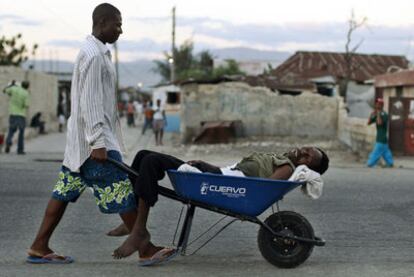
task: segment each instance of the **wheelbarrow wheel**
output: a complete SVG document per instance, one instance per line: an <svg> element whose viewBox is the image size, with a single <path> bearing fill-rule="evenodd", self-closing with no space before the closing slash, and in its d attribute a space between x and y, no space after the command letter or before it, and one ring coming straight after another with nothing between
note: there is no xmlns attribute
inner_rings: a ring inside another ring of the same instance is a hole
<svg viewBox="0 0 414 277"><path fill-rule="evenodd" d="M269 230L262 226L259 231L258 236L258 243L259 249L263 257L269 262L278 267L285 268L293 268L303 263L310 255L314 246L311 244L288 239L280 238L275 237ZM266 224L276 232L279 232L285 235L293 235L313 239L314 237L314 232L310 223L301 215L295 212L289 211L283 211L270 215L265 221Z"/></svg>

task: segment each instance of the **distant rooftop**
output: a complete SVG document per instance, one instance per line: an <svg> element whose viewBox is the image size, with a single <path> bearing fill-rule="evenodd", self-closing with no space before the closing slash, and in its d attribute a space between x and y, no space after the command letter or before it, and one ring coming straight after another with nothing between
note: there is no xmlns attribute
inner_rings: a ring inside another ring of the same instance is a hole
<svg viewBox="0 0 414 277"><path fill-rule="evenodd" d="M324 76L333 76L337 78L342 78L346 76L346 53L328 52L318 52L298 51L283 63L275 69L271 71L271 75L279 79L283 79L288 75L295 76L306 79L309 79ZM351 72L351 79L360 82L371 79L375 76L383 74L387 72L390 67L398 67L404 69L408 68L409 62L404 56L371 54L353 54L353 58L356 66L356 69Z"/></svg>

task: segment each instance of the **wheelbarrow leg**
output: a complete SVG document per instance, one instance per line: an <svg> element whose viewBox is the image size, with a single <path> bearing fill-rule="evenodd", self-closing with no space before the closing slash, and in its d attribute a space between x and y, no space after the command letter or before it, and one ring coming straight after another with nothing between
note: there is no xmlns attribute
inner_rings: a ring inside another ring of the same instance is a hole
<svg viewBox="0 0 414 277"><path fill-rule="evenodd" d="M184 221L181 231L180 237L177 245L178 249L181 249L181 254L185 256L186 249L190 234L192 222L194 215L195 211L195 207L194 205L190 205L187 209L186 215Z"/></svg>

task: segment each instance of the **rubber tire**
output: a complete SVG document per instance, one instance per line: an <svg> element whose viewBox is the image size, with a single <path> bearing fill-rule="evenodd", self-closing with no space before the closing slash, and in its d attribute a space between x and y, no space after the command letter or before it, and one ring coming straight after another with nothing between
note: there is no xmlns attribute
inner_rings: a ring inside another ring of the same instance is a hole
<svg viewBox="0 0 414 277"><path fill-rule="evenodd" d="M282 268L294 268L306 261L312 252L314 245L306 243L295 241L291 251L294 253L285 254L283 246L289 247L282 241L275 242L272 234L265 228L262 225L258 233L258 243L259 249L262 255L267 261L276 266ZM314 239L314 232L312 227L305 217L295 212L289 211L283 211L270 215L264 222L275 231L280 231L286 227L287 227L294 235Z"/></svg>

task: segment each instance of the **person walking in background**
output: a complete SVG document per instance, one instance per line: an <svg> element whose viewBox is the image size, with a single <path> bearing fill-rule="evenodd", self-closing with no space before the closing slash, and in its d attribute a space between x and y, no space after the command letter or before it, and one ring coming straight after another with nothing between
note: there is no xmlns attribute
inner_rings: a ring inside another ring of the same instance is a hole
<svg viewBox="0 0 414 277"><path fill-rule="evenodd" d="M62 133L63 131L64 126L66 122L66 119L64 114L59 114L58 116L59 132Z"/></svg>
<svg viewBox="0 0 414 277"><path fill-rule="evenodd" d="M163 145L163 141L162 143L163 138L164 128L166 125L166 118L165 111L161 106L161 100L157 99L156 103L156 107L154 108L153 123L153 128L155 136L155 141L156 145Z"/></svg>
<svg viewBox="0 0 414 277"><path fill-rule="evenodd" d="M142 135L144 135L147 128L152 128L154 110L152 108L152 103L151 101L149 102L145 102L143 107L144 117L144 123L142 131Z"/></svg>
<svg viewBox="0 0 414 277"><path fill-rule="evenodd" d="M127 105L127 123L128 127L135 127L135 108L133 104L133 100L130 100Z"/></svg>
<svg viewBox="0 0 414 277"><path fill-rule="evenodd" d="M368 125L375 123L377 131L376 138L376 142L372 151L369 156L367 163L367 167L372 167L377 164L381 157L385 160L387 167L393 167L394 163L391 151L388 144L387 132L388 122L388 114L383 110L384 102L382 98L378 98L375 103L375 110L371 114L368 120Z"/></svg>
<svg viewBox="0 0 414 277"><path fill-rule="evenodd" d="M116 106L116 76L114 66L111 60L111 54L106 44L116 42L122 32L122 19L120 11L110 4L105 3L97 6L93 11L92 18L93 23L92 34L87 37L81 48L76 60L73 72L71 92L71 115L69 120L64 158L59 177L47 206L37 234L28 252L27 262L36 264L55 263L65 264L73 262L72 257L56 254L49 246L49 241L55 229L59 223L69 203L76 201L87 187L92 188L97 205L102 213L118 213L127 227L131 231L136 218L136 201L132 190L132 186L127 174L107 161L108 157L122 162L121 150L123 148L120 123ZM154 251L142 254L152 256ZM79 228L74 221L74 229Z"/></svg>
<svg viewBox="0 0 414 277"><path fill-rule="evenodd" d="M6 140L6 145L5 152L9 153L12 145L12 141L14 134L18 130L19 132L18 137L17 154L21 155L25 155L24 148L24 133L26 125L26 115L30 100L29 91L28 92L29 85L29 81L23 81L21 86L16 85L16 82L13 80L10 85L4 88L3 92L9 96L9 125L8 134Z"/></svg>
<svg viewBox="0 0 414 277"><path fill-rule="evenodd" d="M57 114L59 126L59 132L63 132L63 128L66 122L65 110L64 105L65 107L65 102L63 96L59 97L61 98L57 107ZM62 93L61 95L63 95Z"/></svg>
<svg viewBox="0 0 414 277"><path fill-rule="evenodd" d="M140 121L141 123L143 110L142 104L139 101L135 100L134 99L133 103L135 110L135 118L139 125Z"/></svg>

